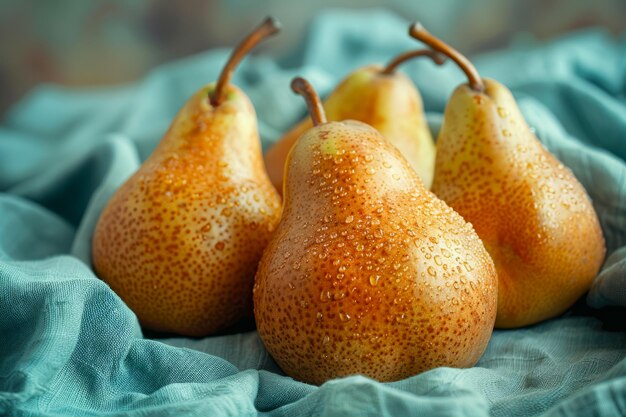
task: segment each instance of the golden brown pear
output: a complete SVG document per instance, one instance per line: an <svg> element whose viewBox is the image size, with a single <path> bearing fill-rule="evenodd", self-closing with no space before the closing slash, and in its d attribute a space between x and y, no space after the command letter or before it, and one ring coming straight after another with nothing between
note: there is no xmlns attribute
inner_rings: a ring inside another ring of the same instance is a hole
<svg viewBox="0 0 626 417"><path fill-rule="evenodd" d="M159 145L133 176L116 191L100 217L93 239L93 264L97 274L118 294L137 315L142 325L151 329L193 336L203 336L227 327L251 312L253 279L259 260L280 217L280 199L270 182L264 169L254 109L246 95L228 82L232 69L242 56L262 38L277 31L276 23L268 19L240 45L231 58L217 84L210 84L193 95L180 111Z"/></svg>
<svg viewBox="0 0 626 417"><path fill-rule="evenodd" d="M411 28L412 35L451 57L467 72L470 82L457 88L448 102L439 136L433 191L474 226L494 261L499 277L499 293L496 326L507 328L529 325L561 314L588 290L604 259L605 245L598 219L588 195L572 173L542 146L525 121L510 91L497 81L480 78L474 67L459 53L435 38L418 24Z"/></svg>
<svg viewBox="0 0 626 417"><path fill-rule="evenodd" d="M421 95L411 80L401 72L396 71L397 66L410 59L418 56L430 56L436 64L444 63L443 56L427 49L408 52L397 57L385 67L374 65L358 69L345 78L327 98L323 106L329 121L355 120L361 121L372 126L397 147L420 177L427 188L431 185L434 170L435 146L425 117ZM264 160L271 180L277 190L282 191L285 162L288 152L299 137L312 127L310 119L306 118L287 133L265 153Z"/></svg>
<svg viewBox="0 0 626 417"><path fill-rule="evenodd" d="M316 126L309 130L296 142L287 160L283 216L261 260L255 282L254 296L255 316L259 334L270 353L284 371L293 378L310 383L320 384L329 379L352 374L363 374L381 381L398 380L438 366L470 367L481 357L490 338L495 318L497 294L497 278L492 261L472 227L453 210L426 189L405 158L373 128L358 121L324 122L324 118L315 116ZM304 79L296 79L292 84L295 90L309 94Z"/></svg>

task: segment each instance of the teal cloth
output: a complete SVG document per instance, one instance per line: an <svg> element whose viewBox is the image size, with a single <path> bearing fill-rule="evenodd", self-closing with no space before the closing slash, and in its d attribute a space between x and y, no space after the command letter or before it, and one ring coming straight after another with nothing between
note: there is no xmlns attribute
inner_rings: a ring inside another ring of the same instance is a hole
<svg viewBox="0 0 626 417"><path fill-rule="evenodd" d="M383 384L358 375L331 381L318 388L286 378L268 354L254 330L199 339L146 337L130 309L90 270L90 240L98 215L114 191L153 149L181 105L200 86L215 79L229 51L215 50L157 69L140 82L118 88L84 91L42 85L9 112L0 129L0 415L15 416L238 416L242 415L301 416L317 415L398 416L626 415L626 336L623 325L608 326L608 318L580 301L575 309L556 319L524 329L495 332L482 359L471 369L439 368L398 382ZM478 57L475 61L483 76L498 79L512 89L526 118L544 144L573 171L591 195L607 240L608 254L616 253L588 298L589 306L609 306L612 318L622 325L626 302L624 274L626 229L626 43L597 30L577 33L545 45L519 44L515 48ZM306 76L324 95L350 70L365 64L387 61L392 55L417 45L405 35L408 22L381 10L362 12L331 11L317 16L299 52L282 65L262 55L245 60L233 80L247 92L256 106L264 148L304 114L304 103L289 90L289 81L295 74ZM464 77L452 63L440 68L419 59L403 68L420 87L433 129L437 128L448 96Z"/></svg>

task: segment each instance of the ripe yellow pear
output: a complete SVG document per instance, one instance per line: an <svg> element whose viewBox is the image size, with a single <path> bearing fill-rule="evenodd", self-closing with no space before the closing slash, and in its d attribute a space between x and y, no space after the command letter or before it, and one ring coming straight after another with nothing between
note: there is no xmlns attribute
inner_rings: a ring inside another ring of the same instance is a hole
<svg viewBox="0 0 626 417"><path fill-rule="evenodd" d="M506 328L529 325L561 314L586 292L601 266L605 255L605 245L598 219L588 195L572 173L542 146L525 121L510 91L497 81L481 78L470 62L459 53L429 33L417 23L410 30L411 35L452 58L468 75L469 83L460 86L455 90L446 107L443 124L438 139L433 192L444 200L474 226L494 261L499 277L499 293L496 326Z"/></svg>
<svg viewBox="0 0 626 417"><path fill-rule="evenodd" d="M252 104L242 91L228 83L234 67L250 48L278 30L275 21L268 19L243 41L233 53L217 83L205 86L192 96L180 111L159 145L133 176L126 181L112 197L99 219L93 239L93 264L96 272L127 304L137 315L142 325L150 329L192 336L203 336L227 327L251 312L253 280L259 259L280 217L280 198L271 184L264 169L255 113Z"/></svg>
<svg viewBox="0 0 626 417"><path fill-rule="evenodd" d="M399 151L370 126L358 121L326 122L319 99L304 79L296 78L291 86L307 98L315 123L294 145L287 160L283 215L275 233L264 253L255 279L254 306L258 332L269 352L288 375L309 383L320 384L329 379L358 373L383 381L398 380L438 366L470 367L481 357L491 336L496 313L497 279L493 262L470 224L423 186L422 182Z"/></svg>
<svg viewBox="0 0 626 417"><path fill-rule="evenodd" d="M444 62L443 56L428 49L422 49L401 54L384 67L376 65L369 66L358 69L346 77L328 97L323 106L329 121L356 120L372 126L397 147L420 177L427 188L430 188L434 171L435 147L424 113L422 98L414 83L404 74L395 70L399 65L414 57L429 56L437 65ZM264 158L270 179L279 192L282 192L284 169L287 154L298 138L312 126L310 119L306 118L287 133L265 153Z"/></svg>

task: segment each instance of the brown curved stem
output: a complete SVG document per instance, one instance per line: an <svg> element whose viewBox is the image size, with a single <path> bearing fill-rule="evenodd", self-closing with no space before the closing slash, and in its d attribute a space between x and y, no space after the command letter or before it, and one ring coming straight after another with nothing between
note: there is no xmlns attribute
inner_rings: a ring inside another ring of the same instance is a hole
<svg viewBox="0 0 626 417"><path fill-rule="evenodd" d="M280 30L280 25L278 21L271 17L267 17L264 22L255 29L235 48L223 69L218 79L215 89L210 96L210 101L213 106L217 106L222 103L224 96L224 91L229 82L236 67L243 57L253 48L264 39L276 33Z"/></svg>
<svg viewBox="0 0 626 417"><path fill-rule="evenodd" d="M459 67L463 70L468 78L470 87L474 90L480 92L484 91L484 84L479 74L474 66L464 55L427 31L418 21L410 26L409 31L409 35L423 42L432 48L446 55L456 62Z"/></svg>
<svg viewBox="0 0 626 417"><path fill-rule="evenodd" d="M301 77L295 77L291 83L291 87L294 92L304 97L314 126L327 122L326 116L320 97L308 81Z"/></svg>
<svg viewBox="0 0 626 417"><path fill-rule="evenodd" d="M406 52L397 56L391 61L388 64L382 72L382 74L390 75L396 70L398 66L411 59L422 56L426 56L430 58L438 65L442 65L446 61L446 56L440 52L429 49L420 49Z"/></svg>

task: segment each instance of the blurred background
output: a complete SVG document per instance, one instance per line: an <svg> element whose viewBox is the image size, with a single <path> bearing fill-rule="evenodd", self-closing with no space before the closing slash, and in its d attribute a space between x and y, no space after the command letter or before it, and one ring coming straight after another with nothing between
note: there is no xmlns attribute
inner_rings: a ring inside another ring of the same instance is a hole
<svg viewBox="0 0 626 417"><path fill-rule="evenodd" d="M283 34L260 48L264 52L280 58L296 53L299 43L303 41L309 21L319 11L333 7L361 9L383 7L409 20L421 20L427 28L469 55L530 39L547 40L577 29L601 26L614 35L623 34L626 29L626 0L442 0L438 1L382 0L319 0L312 2L277 0L90 0L1 0L0 5L0 99L0 115L38 83L55 83L73 87L110 85L129 82L141 77L157 65L216 47L231 47L265 16L271 14L283 22Z"/></svg>

